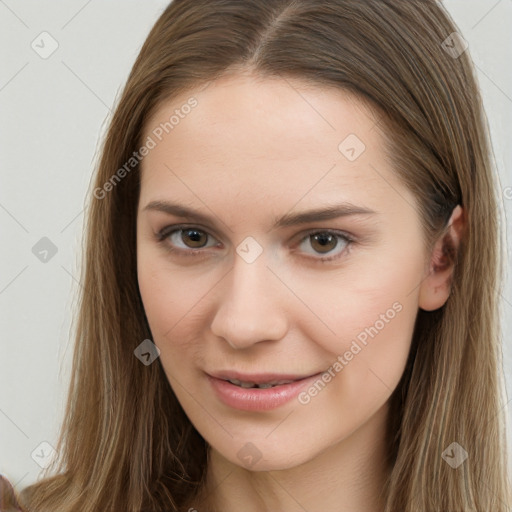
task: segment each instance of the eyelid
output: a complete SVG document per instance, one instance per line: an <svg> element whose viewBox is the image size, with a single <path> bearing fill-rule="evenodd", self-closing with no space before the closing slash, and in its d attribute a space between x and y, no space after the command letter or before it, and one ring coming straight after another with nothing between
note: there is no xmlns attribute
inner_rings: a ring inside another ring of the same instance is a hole
<svg viewBox="0 0 512 512"><path fill-rule="evenodd" d="M163 239L173 232L179 230L192 229L196 228L200 231L202 231L213 238L218 239L213 235L212 235L208 228L198 224L177 224L175 225L168 225L155 233L156 236ZM331 233L337 235L343 236L352 241L356 241L356 237L347 231L333 228L323 228L319 227L317 228L311 228L300 232L298 236L302 237L298 240L301 241L306 237L312 234L319 233Z"/></svg>
<svg viewBox="0 0 512 512"><path fill-rule="evenodd" d="M336 236L341 236L346 238L352 241L356 241L356 237L348 232L343 230L331 228L314 228L301 232L300 237L301 235L300 241L302 241L309 236L313 234L320 233L328 233L332 234Z"/></svg>
<svg viewBox="0 0 512 512"><path fill-rule="evenodd" d="M208 228L199 224L188 224L173 224L167 225L158 231L157 231L156 235L164 237L168 236L171 233L178 230L193 229L197 228L198 231L202 231L206 233L211 236L212 236Z"/></svg>

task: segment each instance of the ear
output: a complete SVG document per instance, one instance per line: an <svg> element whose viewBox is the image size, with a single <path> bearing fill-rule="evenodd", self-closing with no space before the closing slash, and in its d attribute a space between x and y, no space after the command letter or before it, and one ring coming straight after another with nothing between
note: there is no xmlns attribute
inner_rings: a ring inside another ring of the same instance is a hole
<svg viewBox="0 0 512 512"><path fill-rule="evenodd" d="M450 294L454 268L455 258L462 238L465 230L466 224L465 212L460 205L457 205L453 211L448 224L446 233L437 241L430 256L430 264L428 276L423 281L420 287L419 298L419 307L426 311L433 311L443 306L447 300Z"/></svg>

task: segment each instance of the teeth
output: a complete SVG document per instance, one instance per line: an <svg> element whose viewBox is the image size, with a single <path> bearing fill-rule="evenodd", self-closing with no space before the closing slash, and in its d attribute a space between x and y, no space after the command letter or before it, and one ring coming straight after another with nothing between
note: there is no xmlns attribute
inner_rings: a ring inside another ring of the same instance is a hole
<svg viewBox="0 0 512 512"><path fill-rule="evenodd" d="M266 389L280 385L287 384L295 381L290 380L286 380L274 381L267 383L258 384L251 382L243 382L237 379L228 379L229 382L240 387L248 389L251 388L255 388Z"/></svg>

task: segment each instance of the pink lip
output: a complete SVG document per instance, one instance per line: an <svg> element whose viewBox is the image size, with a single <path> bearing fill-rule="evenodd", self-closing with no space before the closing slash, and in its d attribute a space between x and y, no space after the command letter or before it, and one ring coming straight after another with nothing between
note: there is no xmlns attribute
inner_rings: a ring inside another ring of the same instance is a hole
<svg viewBox="0 0 512 512"><path fill-rule="evenodd" d="M209 375L215 378L224 380L235 379L245 382L253 382L257 384L274 381L285 380L297 380L304 379L312 375L310 374L306 375L288 374L265 373L253 374L245 374L234 371L220 371L209 373Z"/></svg>
<svg viewBox="0 0 512 512"><path fill-rule="evenodd" d="M235 385L217 376L213 376L206 374L218 398L225 404L236 409L248 411L266 411L274 409L288 402L298 395L302 388L312 383L320 374L317 374L306 377L300 377L293 382L265 389L251 388L243 388ZM228 378L257 383L267 382L275 380L291 380L295 377L288 375L265 374L251 375L243 375L230 372Z"/></svg>

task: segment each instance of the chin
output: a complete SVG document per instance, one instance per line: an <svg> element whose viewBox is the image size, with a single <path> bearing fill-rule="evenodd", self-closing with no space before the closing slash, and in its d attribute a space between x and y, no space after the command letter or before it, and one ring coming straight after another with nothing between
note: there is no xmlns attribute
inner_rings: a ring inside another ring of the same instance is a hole
<svg viewBox="0 0 512 512"><path fill-rule="evenodd" d="M262 448L261 451L256 448L256 444L260 446L264 443L253 443L248 442L240 449L234 452L224 453L220 452L221 456L228 460L233 464L249 471L257 472L286 470L293 468L309 461L313 456L313 454L306 453L301 443L297 443L301 448L299 452L295 453L290 453L283 445L279 448L273 446Z"/></svg>

